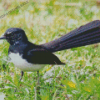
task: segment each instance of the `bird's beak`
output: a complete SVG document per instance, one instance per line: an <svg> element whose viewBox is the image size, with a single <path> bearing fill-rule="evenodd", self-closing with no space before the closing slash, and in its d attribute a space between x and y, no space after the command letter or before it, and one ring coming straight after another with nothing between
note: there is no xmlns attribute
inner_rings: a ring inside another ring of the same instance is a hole
<svg viewBox="0 0 100 100"><path fill-rule="evenodd" d="M1 39L6 39L6 38L3 34L0 38Z"/></svg>

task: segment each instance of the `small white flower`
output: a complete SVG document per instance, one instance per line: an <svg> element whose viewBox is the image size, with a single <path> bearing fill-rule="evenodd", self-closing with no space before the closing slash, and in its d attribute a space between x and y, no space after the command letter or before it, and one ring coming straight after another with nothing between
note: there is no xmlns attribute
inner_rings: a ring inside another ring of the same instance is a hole
<svg viewBox="0 0 100 100"><path fill-rule="evenodd" d="M29 91L26 87L25 89L28 94L29 92Z"/></svg>
<svg viewBox="0 0 100 100"><path fill-rule="evenodd" d="M93 6L90 11L96 14L99 12L99 8L98 10L97 6Z"/></svg>
<svg viewBox="0 0 100 100"><path fill-rule="evenodd" d="M67 94L67 95L69 98L73 96L71 94Z"/></svg>
<svg viewBox="0 0 100 100"><path fill-rule="evenodd" d="M82 16L82 14L81 14L79 9L77 9L76 8L75 13L77 16Z"/></svg>
<svg viewBox="0 0 100 100"><path fill-rule="evenodd" d="M51 83L53 79L54 78L49 78L49 79L44 82L46 83Z"/></svg>
<svg viewBox="0 0 100 100"><path fill-rule="evenodd" d="M5 96L5 94L4 93L0 93L0 100L4 100Z"/></svg>
<svg viewBox="0 0 100 100"><path fill-rule="evenodd" d="M73 25L77 25L78 23L78 21L74 19L70 19L68 22L68 28L72 28Z"/></svg>
<svg viewBox="0 0 100 100"><path fill-rule="evenodd" d="M3 44L3 40L0 40L0 44Z"/></svg>

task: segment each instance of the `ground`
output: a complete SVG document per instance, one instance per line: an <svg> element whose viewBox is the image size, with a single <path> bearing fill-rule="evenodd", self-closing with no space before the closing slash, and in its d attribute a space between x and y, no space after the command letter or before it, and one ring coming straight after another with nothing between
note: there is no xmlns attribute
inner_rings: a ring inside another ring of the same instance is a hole
<svg viewBox="0 0 100 100"><path fill-rule="evenodd" d="M33 43L40 44L51 41L52 40L56 38L58 38L74 29L91 21L96 20L100 18L100 7L99 3L94 0L29 0L31 1L18 0L12 1L14 0L7 1L9 0L0 0L0 37L6 30L7 29L13 27L19 27L25 30L26 33L29 40ZM66 63L66 65L62 66L55 66L47 65L41 70L40 71L41 80L40 81L41 87L40 96L42 100L99 100L100 98L100 54L99 49L100 51L100 45L98 44L94 44L96 45L91 45L82 47L74 48L67 50L60 51L56 53L55 53L59 58L61 61ZM20 70L16 68L15 68L13 64L8 62L7 59L8 50L9 44L5 41L0 41L0 91L1 97L0 95L0 100L4 100L2 99L5 98L5 100L35 100L36 96L36 89L37 73L35 72L29 73L25 72L25 74L21 83L18 82L20 77ZM17 86L18 91L14 93L14 90Z"/></svg>

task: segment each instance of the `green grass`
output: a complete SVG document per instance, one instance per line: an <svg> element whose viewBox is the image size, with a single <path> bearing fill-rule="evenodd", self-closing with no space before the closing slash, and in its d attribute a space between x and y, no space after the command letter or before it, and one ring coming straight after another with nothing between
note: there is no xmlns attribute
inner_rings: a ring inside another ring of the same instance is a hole
<svg viewBox="0 0 100 100"><path fill-rule="evenodd" d="M8 0L2 1L4 0L0 0L0 15L2 15L8 13L8 15L7 15L2 18L0 18L0 35L2 35L6 30L7 29L11 27L19 27L25 30L26 33L30 41L37 44L41 44L47 42L48 42L65 34L76 28L89 22L94 20L99 19L100 15L99 7L97 6L96 5L96 1L90 0L40 0L42 1L38 0L32 0L28 3L13 11L14 12L8 12L10 11L19 5L20 5L24 2L22 1L18 2L17 0L14 1L12 0L8 2ZM100 46L98 43L97 45L93 45L76 48L70 49L55 53L60 59L61 61L66 63L66 65L64 66L53 66L47 65L41 70L40 71L41 80L40 81L41 83L40 96L42 100L99 100L100 98ZM35 72L29 73L25 72L23 79L21 83L18 83L20 76L20 70L14 67L15 66L11 63L7 62L7 57L9 44L5 41L1 41L0 44L0 92L5 94L5 100L35 100L37 94L36 93L37 73ZM14 93L15 88L19 89ZM74 6L71 4L75 3Z"/></svg>

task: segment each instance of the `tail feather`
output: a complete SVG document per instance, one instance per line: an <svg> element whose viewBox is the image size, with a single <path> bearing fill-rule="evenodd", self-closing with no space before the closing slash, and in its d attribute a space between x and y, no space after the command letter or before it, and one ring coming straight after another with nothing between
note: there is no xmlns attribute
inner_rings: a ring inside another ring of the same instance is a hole
<svg viewBox="0 0 100 100"><path fill-rule="evenodd" d="M60 51L61 50L68 49L70 48L83 46L96 43L100 42L100 21L98 20L94 21L93 21L87 24L76 29L61 37L60 38L47 43L41 45L43 46L48 50L52 52Z"/></svg>
<svg viewBox="0 0 100 100"><path fill-rule="evenodd" d="M100 38L100 29L97 31L91 33L90 35L86 34L86 35L85 34L81 36L78 36L75 38L74 36L73 39L69 40L65 42L63 42L61 45L63 45L63 47L60 48L64 49L65 47L67 50L68 48L72 48L74 46L74 47L78 47L78 46L84 46L84 45L88 45L93 43L97 43L96 40L98 37ZM100 40L98 42L100 42ZM66 46L68 47L66 48ZM78 45L78 44L80 44ZM93 42L92 41L93 41ZM91 43L92 42L92 43Z"/></svg>

